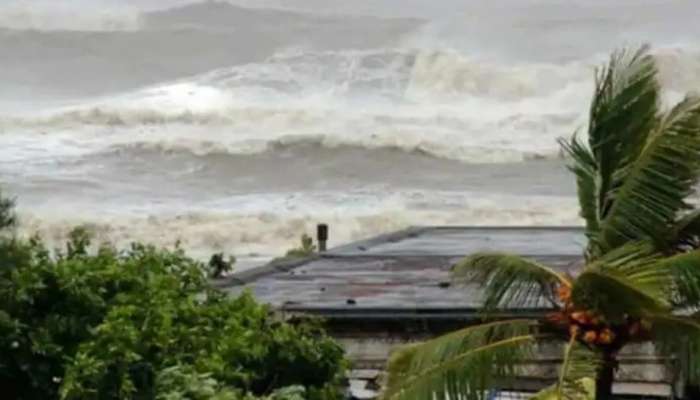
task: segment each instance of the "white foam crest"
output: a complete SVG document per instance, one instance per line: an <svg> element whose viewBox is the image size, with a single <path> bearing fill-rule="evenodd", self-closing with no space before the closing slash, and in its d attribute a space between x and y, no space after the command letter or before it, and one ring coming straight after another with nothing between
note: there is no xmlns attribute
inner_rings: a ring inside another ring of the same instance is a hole
<svg viewBox="0 0 700 400"><path fill-rule="evenodd" d="M258 122L258 129L246 127L233 128L228 125L199 125L174 124L145 127L95 127L76 130L67 128L50 134L38 132L0 135L0 155L3 161L25 164L46 160L57 160L113 151L148 150L163 152L188 152L198 156L213 154L248 155L274 151L300 145L313 145L331 149L346 147L373 149L397 149L408 152L418 152L436 157L467 162L516 162L528 159L557 157L558 149L555 140L560 131L547 128L548 121L539 121L524 117L495 124L473 126L463 121L453 121L454 127L440 127L436 121L430 119L411 124L392 120L345 121L331 124L309 123L313 118L302 116L278 115L275 121ZM293 130L289 128L301 119L306 121ZM254 118L249 124L256 124ZM259 129L262 124L267 129Z"/></svg>
<svg viewBox="0 0 700 400"><path fill-rule="evenodd" d="M424 102L457 102L476 98L505 102L548 97L572 84L590 83L591 73L598 59L564 63L522 63L511 65L485 61L454 50L389 49L365 51L315 52L302 49L286 49L262 63L217 70L196 79L197 83L233 90L264 99L270 94L294 95L293 100L320 92L333 98L361 95L393 101Z"/></svg>
<svg viewBox="0 0 700 400"><path fill-rule="evenodd" d="M195 256L204 259L214 252L223 251L241 256L270 258L283 254L285 250L297 245L301 233L312 233L319 221L331 225L331 245L337 245L414 225L576 225L580 223L574 198L530 198L501 196L497 197L480 195L467 199L460 193L447 198L444 208L416 209L407 208L406 200L418 204L428 195L413 193L400 198L390 195L388 200L359 207L345 207L341 210L328 199L324 208L317 202L283 212L275 211L227 211L215 208L211 211L152 214L145 217L104 213L92 215L84 211L80 217L68 217L56 210L46 214L39 210L21 213L20 234L27 235L38 233L54 246L62 244L70 229L79 224L86 225L95 235L98 242L111 242L122 248L134 240L162 246L170 246L178 241Z"/></svg>
<svg viewBox="0 0 700 400"><path fill-rule="evenodd" d="M139 11L133 8L102 5L96 9L93 2L85 4L56 1L47 1L37 0L30 3L20 2L4 5L0 10L0 27L9 29L51 31L69 30L76 31L133 31L142 28L142 19Z"/></svg>
<svg viewBox="0 0 700 400"><path fill-rule="evenodd" d="M578 85L590 81L592 66L589 62L574 62L562 64L531 63L508 65L482 61L455 51L420 51L417 56L411 75L408 91L413 98L433 100L440 98L451 101L466 96L490 99L506 102L545 97L549 97L570 85Z"/></svg>
<svg viewBox="0 0 700 400"><path fill-rule="evenodd" d="M44 125L57 124L150 124L176 122L204 123L239 120L236 110L265 109L270 112L299 109L320 112L328 110L357 111L379 110L376 115L388 110L390 114L423 115L469 113L473 116L514 114L535 111L543 105L547 108L539 113L569 112L577 106L568 100L582 87L589 88L592 68L588 63L554 64L531 64L508 66L486 63L449 51L432 52L401 50L326 52L289 51L280 53L266 62L222 69L181 81L72 107L65 107L26 121Z"/></svg>

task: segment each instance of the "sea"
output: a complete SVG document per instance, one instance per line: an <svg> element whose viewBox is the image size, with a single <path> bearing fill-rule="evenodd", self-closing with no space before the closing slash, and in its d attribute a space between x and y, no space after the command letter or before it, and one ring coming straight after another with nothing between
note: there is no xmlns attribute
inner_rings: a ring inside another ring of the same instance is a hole
<svg viewBox="0 0 700 400"><path fill-rule="evenodd" d="M86 226L99 242L110 242L122 248L135 240L168 247L177 243L201 260L218 251L238 256L243 266L263 262L298 244L300 234L314 234L316 223L329 223L331 246L415 225L580 225L574 184L556 140L585 132L595 73L614 49L650 44L660 66L665 102L675 101L686 92L700 89L700 4L695 0L266 0L204 1L162 0L3 0L0 6L0 187L17 201L20 235L40 234L52 246L59 246L73 226Z"/></svg>

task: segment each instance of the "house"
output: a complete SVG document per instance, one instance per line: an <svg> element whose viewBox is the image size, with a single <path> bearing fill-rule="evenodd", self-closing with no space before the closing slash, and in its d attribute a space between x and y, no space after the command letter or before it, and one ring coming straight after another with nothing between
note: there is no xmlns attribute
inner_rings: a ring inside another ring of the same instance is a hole
<svg viewBox="0 0 700 400"><path fill-rule="evenodd" d="M262 301L268 303L286 316L311 315L325 318L329 332L343 344L352 362L351 388L355 398L373 398L379 389L381 373L391 349L396 346L433 337L481 320L481 290L478 285L456 286L449 280L449 272L452 266L463 257L478 251L499 250L527 256L561 271L575 272L583 263L582 254L586 241L582 228L570 227L416 227L332 249L305 260L274 263L233 275L224 287L235 292L247 287ZM667 397L672 393L674 378L649 345L628 348L622 359L617 383L614 389L616 393L654 398ZM515 396L512 392L535 391L552 383L556 375L560 353L553 343L551 348L540 348L539 356L526 366L528 373L504 389L500 396ZM541 317L550 310L543 303L542 307L514 307L503 310L498 316L502 318L521 317Z"/></svg>

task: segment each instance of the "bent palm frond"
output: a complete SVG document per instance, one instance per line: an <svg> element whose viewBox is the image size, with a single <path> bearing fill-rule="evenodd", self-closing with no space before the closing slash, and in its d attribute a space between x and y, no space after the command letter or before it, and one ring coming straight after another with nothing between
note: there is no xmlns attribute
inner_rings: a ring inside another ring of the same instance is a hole
<svg viewBox="0 0 700 400"><path fill-rule="evenodd" d="M634 162L615 172L615 181L619 183L611 192L613 200L608 209L601 216L599 239L600 251L604 253L633 240L650 239L659 244L665 243L679 212L689 207L685 201L692 192L700 171L700 99L688 97L669 112L650 136Z"/></svg>
<svg viewBox="0 0 700 400"><path fill-rule="evenodd" d="M612 175L619 167L632 161L639 153L655 124L659 105L660 89L657 78L658 69L648 46L643 46L635 50L623 49L613 53L607 65L596 73L595 91L590 110L588 135L590 148L599 164L602 174L601 191L605 194L609 188L604 184L611 182Z"/></svg>
<svg viewBox="0 0 700 400"><path fill-rule="evenodd" d="M700 306L700 249L688 252L679 254L663 259L657 263L657 267L662 270L666 270L672 280L672 286L673 290L669 297L677 308L696 308Z"/></svg>
<svg viewBox="0 0 700 400"><path fill-rule="evenodd" d="M601 312L606 316L623 318L624 315L637 316L651 312L656 313L667 312L670 308L670 300L673 280L668 268L659 262L661 255L656 252L651 244L647 242L629 243L607 254L596 262L588 265L577 279L572 290L572 294L575 304L588 307Z"/></svg>
<svg viewBox="0 0 700 400"><path fill-rule="evenodd" d="M578 338L575 334L564 347L562 363L559 369L557 382L553 385L546 388L529 398L532 400L593 400L595 396L595 379L602 364L602 359L601 355L580 343Z"/></svg>
<svg viewBox="0 0 700 400"><path fill-rule="evenodd" d="M571 282L565 275L537 262L519 256L501 253L477 253L464 259L454 267L452 272L453 278L459 282L476 282L483 285L484 297L484 309L488 311L501 307L517 305L519 307L532 307L543 306L542 299L553 299L553 291L557 285L571 286Z"/></svg>
<svg viewBox="0 0 700 400"><path fill-rule="evenodd" d="M424 343L409 346L398 350L390 358L387 369L388 374L386 387L381 396L382 400L404 400L427 399L443 400L452 399L477 400L485 398L486 392L516 375L518 364L530 359L535 344L538 337L536 332L537 322L528 320L510 320L497 322L466 328Z"/></svg>
<svg viewBox="0 0 700 400"><path fill-rule="evenodd" d="M585 233L592 247L597 247L596 242L598 237L599 227L599 193L597 184L599 171L595 157L590 151L578 138L576 134L568 141L561 139L559 141L561 148L570 156L573 161L567 168L576 175L578 197L580 208L580 216L584 219L586 226Z"/></svg>
<svg viewBox="0 0 700 400"><path fill-rule="evenodd" d="M582 383L585 378L595 378L602 363L600 355L581 344L576 336L572 336L565 348L563 361L559 371L559 375L556 392L558 400L577 400L586 398L589 394L588 390Z"/></svg>
<svg viewBox="0 0 700 400"><path fill-rule="evenodd" d="M595 400L595 382L594 378L582 378L576 383L582 390L582 392L569 398L569 400ZM529 398L531 400L562 400L558 395L556 385L544 389Z"/></svg>
<svg viewBox="0 0 700 400"><path fill-rule="evenodd" d="M604 219L613 202L612 193L619 184L615 176L619 170L624 169L638 158L647 140L657 123L660 90L657 78L658 71L653 58L648 52L648 47L644 46L634 51L622 50L614 53L606 67L598 71L596 78L596 85L589 116L588 139L589 147L588 154L583 154L583 146L576 146L573 141L569 147L576 150L575 165L579 170L589 170L595 173L595 179L591 180L587 178L583 180L584 186L579 186L579 198L592 195L592 199L587 198L581 205L589 217L595 216L598 220L598 224L587 221L587 225L597 226ZM592 240L590 250L594 254L599 253L597 240ZM595 201L596 213L590 211L590 205ZM597 236L596 231L590 231L591 236ZM589 186L595 183L595 191Z"/></svg>
<svg viewBox="0 0 700 400"><path fill-rule="evenodd" d="M670 364L671 370L680 372L689 384L700 384L700 322L696 318L676 316L662 314L648 316L647 320L651 323L651 332L657 351L661 353Z"/></svg>
<svg viewBox="0 0 700 400"><path fill-rule="evenodd" d="M640 264L650 264L662 259L663 255L656 247L654 243L650 241L635 241L623 245L604 254L594 262L587 265L585 269L600 269L615 270L621 272L625 272L634 273Z"/></svg>
<svg viewBox="0 0 700 400"><path fill-rule="evenodd" d="M695 249L700 248L700 210L696 210L685 215L675 223L673 231L669 239L669 244L670 246L681 250L690 248L691 249Z"/></svg>

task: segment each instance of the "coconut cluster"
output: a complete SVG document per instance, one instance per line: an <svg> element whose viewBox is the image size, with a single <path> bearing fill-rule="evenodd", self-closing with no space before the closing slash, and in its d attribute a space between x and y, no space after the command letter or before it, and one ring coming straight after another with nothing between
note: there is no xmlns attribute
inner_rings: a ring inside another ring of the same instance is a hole
<svg viewBox="0 0 700 400"><path fill-rule="evenodd" d="M638 338L647 334L650 328L649 324L645 321L640 319L628 318L621 324L609 324L604 315L589 310L580 309L573 304L571 297L571 287L563 285L558 288L557 293L559 298L564 305L562 309L552 315L550 319L554 323L563 327L568 327L569 335L578 338L585 343L591 345L606 346L610 346L621 340L625 341L634 338Z"/></svg>
<svg viewBox="0 0 700 400"><path fill-rule="evenodd" d="M609 345L613 343L617 335L605 322L603 317L589 311L573 311L568 315L569 323L569 331L571 336L580 337L584 342L588 344Z"/></svg>

